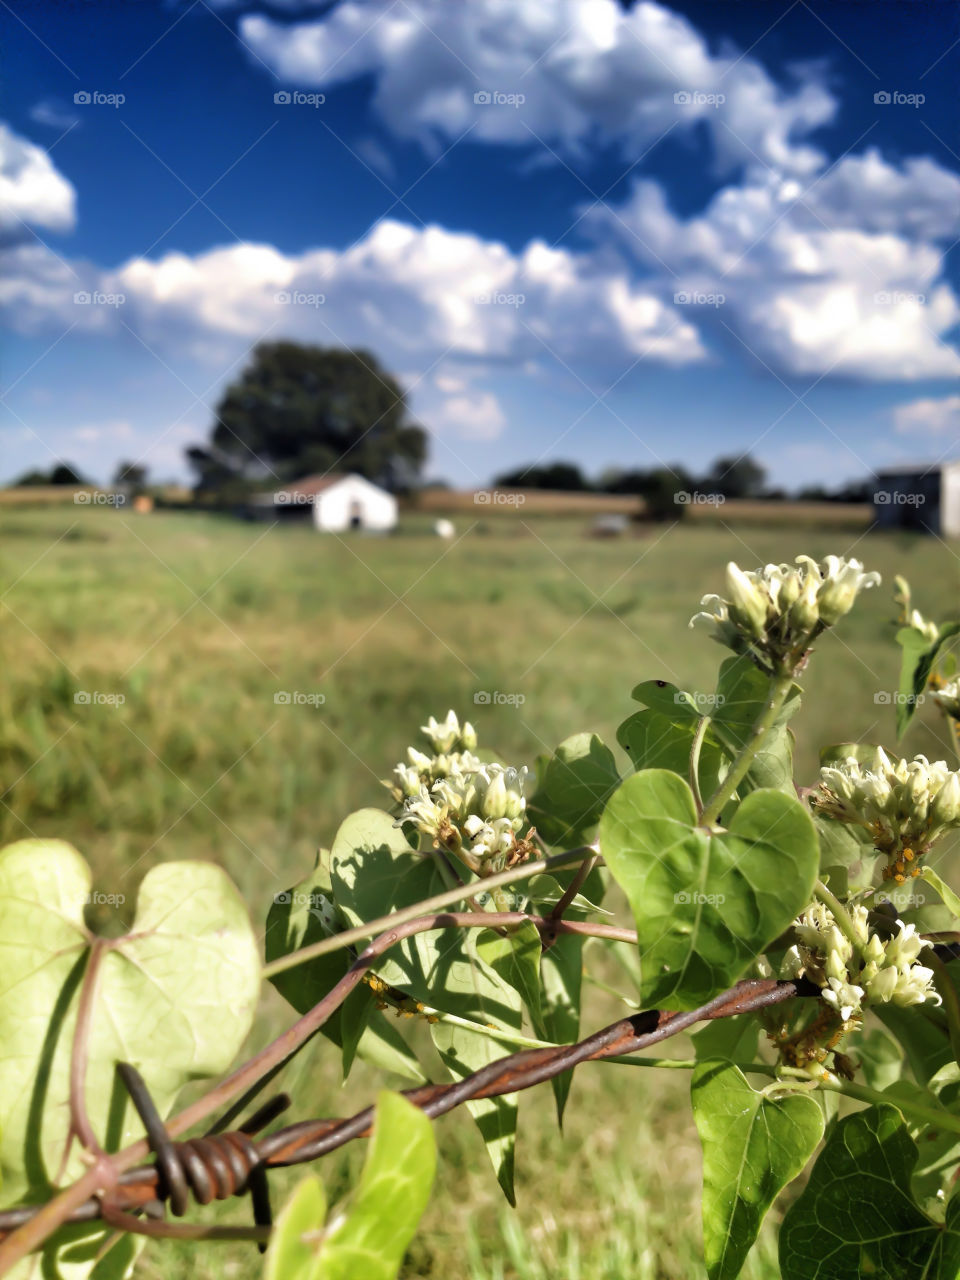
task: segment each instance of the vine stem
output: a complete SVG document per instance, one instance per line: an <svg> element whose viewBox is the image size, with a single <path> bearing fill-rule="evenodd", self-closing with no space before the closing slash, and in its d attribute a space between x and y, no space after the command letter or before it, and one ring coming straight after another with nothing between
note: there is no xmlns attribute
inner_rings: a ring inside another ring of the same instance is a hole
<svg viewBox="0 0 960 1280"><path fill-rule="evenodd" d="M766 703L755 723L747 741L734 761L729 771L707 803L700 817L701 825L708 826L715 825L723 809L746 775L766 736L773 727L794 682L792 675L782 675L772 678Z"/></svg>
<svg viewBox="0 0 960 1280"><path fill-rule="evenodd" d="M861 956L863 945L857 934L852 918L846 908L821 880L816 880L814 890L815 894L830 910L840 930L851 944L856 955Z"/></svg>
<svg viewBox="0 0 960 1280"><path fill-rule="evenodd" d="M903 1095L895 1098L861 1084L841 1080L830 1074L818 1080L799 1069L779 1066L775 1064L732 1062L744 1074L761 1075L775 1079L779 1077L806 1083L813 1088L835 1093L871 1105L892 1106L919 1119L954 1133L960 1133L960 1117L947 1112L927 1107ZM604 1062L641 1067L681 1070L692 1070L700 1063L695 1059L655 1058L624 1055L605 1058Z"/></svg>
<svg viewBox="0 0 960 1280"><path fill-rule="evenodd" d="M103 1154L88 1115L85 1096L90 1034L102 960L108 947L106 939L96 938L91 945L80 996L71 1054L69 1085L70 1124L63 1159L62 1173L67 1164L73 1139L77 1138L86 1150L95 1155Z"/></svg>
<svg viewBox="0 0 960 1280"><path fill-rule="evenodd" d="M341 980L312 1009L255 1056L206 1094L172 1118L165 1127L172 1138L182 1134L246 1091L317 1032L385 951L405 938L420 932L452 927L463 928L492 927L517 924L529 920L551 931L580 934L636 943L636 933L615 926L528 916L524 913L461 913L436 913L401 920L369 944ZM87 1200L113 1190L121 1174L149 1156L147 1140L141 1140L112 1155L97 1154L88 1172L49 1201L26 1223L0 1243L0 1276L7 1274L13 1266L37 1248ZM557 855L568 861L582 860L585 851L581 849L574 855ZM556 858L544 860L555 867ZM455 891L462 898L464 889Z"/></svg>
<svg viewBox="0 0 960 1280"><path fill-rule="evenodd" d="M484 878L480 883L452 888L414 905L343 931L266 964L262 970L263 977L269 979L279 973L376 935L381 932L462 901L480 888L486 891L519 881L534 875L582 862L586 856L593 856L594 850L589 847L580 848L532 862L527 862L509 870Z"/></svg>
<svg viewBox="0 0 960 1280"><path fill-rule="evenodd" d="M552 910L550 918L558 920L562 918L566 910L576 897L584 883L598 862L598 846L596 850L592 849L590 855L584 859L567 888Z"/></svg>
<svg viewBox="0 0 960 1280"><path fill-rule="evenodd" d="M699 721L692 741L689 760L689 780L691 789L693 793L698 814L703 815L704 806L699 777L699 766L701 750L710 721L710 716L704 716Z"/></svg>

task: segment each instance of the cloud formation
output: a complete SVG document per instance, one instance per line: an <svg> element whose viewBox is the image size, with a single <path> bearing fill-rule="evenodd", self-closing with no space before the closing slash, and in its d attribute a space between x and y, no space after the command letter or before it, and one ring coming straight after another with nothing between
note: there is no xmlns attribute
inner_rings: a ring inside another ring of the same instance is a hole
<svg viewBox="0 0 960 1280"><path fill-rule="evenodd" d="M381 0L347 0L296 23L250 12L238 20L241 41L286 84L330 88L363 76L374 77L373 107L391 130L432 150L470 130L471 141L527 146L541 141L574 155L598 143L615 144L632 156L675 127L685 131L703 123L711 130L719 163L762 162L794 171L811 172L823 158L804 138L833 117L838 103L825 87L809 78L805 84L780 87L755 57L731 52L716 55L688 19L651 0L624 10L616 0L496 0L410 0L386 7Z"/></svg>
<svg viewBox="0 0 960 1280"><path fill-rule="evenodd" d="M645 359L678 367L706 357L693 321L629 276L626 268L602 269L591 259L533 241L518 255L501 243L435 226L421 228L385 220L347 250L318 249L287 256L272 246L243 243L198 254L170 253L157 260L135 258L113 271L96 272L74 263L74 270L38 245L7 254L1 297L13 326L33 330L43 322L76 323L91 331L130 325L147 343L165 351L189 351L221 361L262 336L295 338L323 344L370 348L395 366L422 365L448 357L492 365L516 365L528 360L617 366ZM88 296L75 303L77 290Z"/></svg>
<svg viewBox="0 0 960 1280"><path fill-rule="evenodd" d="M926 158L906 160L899 168L884 161L875 150L842 159L823 175L806 184L775 172L749 171L741 185L720 188L701 214L685 219L674 215L659 184L638 180L628 200L616 210L598 206L588 211L584 220L601 241L617 240L625 253L688 298L710 300L696 311L698 322L742 346L775 372L798 376L840 375L872 380L911 380L926 377L950 377L960 373L960 357L946 339L960 317L957 297L942 277L943 251L937 241L953 237L960 228L960 178Z"/></svg>
<svg viewBox="0 0 960 1280"><path fill-rule="evenodd" d="M939 434L954 432L960 435L960 394L939 398L922 398L904 405L897 406L893 411L894 426L897 431L903 433L920 433Z"/></svg>
<svg viewBox="0 0 960 1280"><path fill-rule="evenodd" d="M14 133L7 125L0 123L0 243L8 244L30 238L32 229L39 228L58 232L71 230L75 222L75 192L71 183L60 174L44 149Z"/></svg>

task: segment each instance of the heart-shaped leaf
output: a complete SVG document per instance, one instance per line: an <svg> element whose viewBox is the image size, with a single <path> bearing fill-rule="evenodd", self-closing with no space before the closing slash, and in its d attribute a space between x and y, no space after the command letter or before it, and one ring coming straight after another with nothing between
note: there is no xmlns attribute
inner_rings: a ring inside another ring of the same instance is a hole
<svg viewBox="0 0 960 1280"><path fill-rule="evenodd" d="M143 1135L142 1125L116 1078L116 1062L130 1060L141 1073L162 1116L168 1114L180 1089L188 1080L220 1074L229 1067L251 1028L259 988L260 968L256 940L242 899L224 872L211 863L165 863L149 871L140 887L136 915L129 934L104 942L89 1029L85 1093L87 1115L102 1146L111 1152ZM0 1143L5 1204L79 1176L85 1167L75 1146L66 1159L70 1124L69 1077L79 997L94 940L84 925L84 906L91 898L91 872L80 854L68 843L50 840L22 840L0 851L0 931L4 960L0 976Z"/></svg>
<svg viewBox="0 0 960 1280"><path fill-rule="evenodd" d="M735 1280L758 1234L762 1221L779 1191L799 1174L823 1136L824 1122L820 1108L812 1098L796 1094L774 1101L752 1088L740 1070L730 1062L706 1061L695 1067L691 1082L692 1107L703 1150L703 1226L705 1259L710 1280Z"/></svg>
<svg viewBox="0 0 960 1280"><path fill-rule="evenodd" d="M283 893L277 894L268 911L265 938L265 954L268 962L335 935L346 926L334 902L329 870L329 852L321 851L314 869L307 878ZM321 1033L343 1049L344 1079L348 1073L354 1053L380 1070L397 1073L421 1083L425 1078L416 1057L389 1017L377 1009L375 999L369 988L361 985L323 1025ZM270 980L283 997L302 1015L312 1008L346 974L353 957L346 948L323 955L273 976ZM351 1026L348 1021L351 1013L357 1013Z"/></svg>
<svg viewBox="0 0 960 1280"><path fill-rule="evenodd" d="M627 779L609 802L600 824L600 847L608 867L629 900L636 920L643 971L643 1001L683 1009L693 1009L737 980L755 957L790 924L810 900L818 866L818 843L810 815L797 798L775 790L753 791L739 806L727 831L698 828L695 802L687 783L677 775L666 770L646 770Z"/></svg>
<svg viewBox="0 0 960 1280"><path fill-rule="evenodd" d="M418 933L393 947L376 969L382 980L442 1012L515 1033L522 1029L522 1001L520 993L499 975L478 952L476 936L454 929ZM348 817L337 832L331 851L331 882L337 905L352 925L423 900L442 888L432 859L413 850L388 813L367 808ZM504 1192L513 1203L513 1158L517 1112L516 1095L469 1102L468 1106L480 1129ZM444 1066L456 1080L505 1055L505 1046L487 1035L441 1020L430 1027Z"/></svg>
<svg viewBox="0 0 960 1280"><path fill-rule="evenodd" d="M619 782L619 774L613 754L596 734L586 732L571 736L559 745L553 755L544 761L538 779L538 786L528 805L528 814L540 833L552 844L560 848L572 848L586 841L599 818L605 803Z"/></svg>
<svg viewBox="0 0 960 1280"><path fill-rule="evenodd" d="M960 1270L960 1201L955 1198L948 1204L945 1224L934 1222L919 1210L911 1195L911 1177L919 1152L898 1109L876 1105L838 1122L814 1166L804 1192L786 1214L780 1234L780 1263L784 1280L863 1280L890 1277L899 1280L955 1280Z"/></svg>

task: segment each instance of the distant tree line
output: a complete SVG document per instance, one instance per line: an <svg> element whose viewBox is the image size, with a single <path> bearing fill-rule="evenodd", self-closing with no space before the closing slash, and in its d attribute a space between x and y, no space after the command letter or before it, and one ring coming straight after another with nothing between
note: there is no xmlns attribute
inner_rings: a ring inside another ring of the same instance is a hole
<svg viewBox="0 0 960 1280"><path fill-rule="evenodd" d="M14 487L30 487L63 486L82 487L89 486L93 483L83 476L72 464L63 461L59 461L47 469L31 469L12 482ZM115 468L111 484L115 487L121 487L138 492L147 486L148 471L147 467L136 462L122 461Z"/></svg>
<svg viewBox="0 0 960 1280"><path fill-rule="evenodd" d="M585 492L633 495L643 498L653 515L675 515L678 506L677 495L698 493L722 496L726 499L752 499L857 502L870 501L874 485L868 480L845 484L833 491L821 486L809 486L792 495L768 484L766 469L749 455L718 457L704 474L697 474L681 464L631 469L609 468L592 481L576 463L562 461L543 465L534 464L499 474L494 481L495 487L505 489L537 489L568 492Z"/></svg>

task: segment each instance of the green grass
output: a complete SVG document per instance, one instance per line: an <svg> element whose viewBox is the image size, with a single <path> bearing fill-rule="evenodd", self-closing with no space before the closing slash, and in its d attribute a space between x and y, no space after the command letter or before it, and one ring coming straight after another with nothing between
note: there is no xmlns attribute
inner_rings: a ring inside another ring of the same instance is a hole
<svg viewBox="0 0 960 1280"><path fill-rule="evenodd" d="M576 730L595 729L611 744L638 681L659 677L710 690L721 650L686 624L702 594L720 587L724 565L849 551L886 579L819 649L808 677L809 697L797 725L799 776L812 778L819 744L860 737L893 742L893 710L873 698L897 684L890 592L894 572L911 577L919 607L937 617L955 611L960 562L952 549L932 539L757 528L652 527L636 538L599 542L584 538L580 521L493 522L446 545L415 525L387 539L318 537L309 527L266 528L208 516L33 508L0 512L0 629L6 676L0 687L0 834L5 842L30 834L69 837L91 861L101 890L127 896L118 919L104 908L98 928L121 928L143 873L158 860L200 857L221 862L242 888L255 922L262 922L272 894L303 876L348 811L384 800L379 785L427 715L454 707L474 719L484 745L521 764ZM439 1123L442 1158L438 1190L411 1255L408 1275L488 1279L700 1277L698 1154L683 1080L622 1067L588 1066L580 1069L563 1135L557 1136L547 1089L525 1096L518 1152L519 1210L505 1208L480 1142L463 1115ZM325 1041L295 1071L297 1114L345 1113L370 1099L378 1081L361 1068L343 1093ZM143 1276L255 1276L259 1266L252 1248L207 1246L199 1258L172 1246L154 1245L140 1263ZM360 1145L322 1165L332 1197L346 1189L363 1153ZM947 749L932 715L909 738L910 748L941 757ZM748 1273L750 1280L777 1276L772 1231L766 1230ZM588 1001L587 1030L616 1015L616 1004L597 991ZM259 1042L287 1016L276 997L267 997L256 1037ZM479 691L523 696L522 706L474 703ZM280 691L324 696L322 705L275 702ZM76 703L79 691L125 701Z"/></svg>

